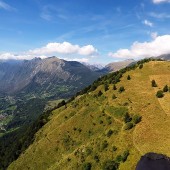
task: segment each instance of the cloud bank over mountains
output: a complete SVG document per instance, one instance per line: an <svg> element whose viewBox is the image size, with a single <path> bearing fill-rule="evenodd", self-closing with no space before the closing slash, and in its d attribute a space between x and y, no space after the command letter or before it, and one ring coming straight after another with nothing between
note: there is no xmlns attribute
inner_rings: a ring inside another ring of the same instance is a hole
<svg viewBox="0 0 170 170"><path fill-rule="evenodd" d="M132 58L137 59L148 57L158 56L163 54L167 54L170 53L170 35L165 35L161 36L155 36L153 40L149 42L142 42L144 43L138 42L134 42L130 48L128 49L120 49L116 52L111 52L108 54L110 57L124 59Z"/></svg>
<svg viewBox="0 0 170 170"><path fill-rule="evenodd" d="M27 60L37 57L44 58L53 56L62 55L63 55L62 57L69 60L88 61L88 58L98 55L98 50L94 47L92 45L88 45L84 46L74 45L68 42L59 43L53 42L55 43L49 43L45 46L40 48L38 48L24 52L18 53L19 54L14 54L9 52L5 52L0 54L0 59L5 59L3 60L12 59L21 59L19 60L25 59L29 59ZM73 55L81 57L82 58L74 58L72 59L68 57L71 55ZM84 56L87 57L87 58L84 58Z"/></svg>
<svg viewBox="0 0 170 170"><path fill-rule="evenodd" d="M100 53L98 51L93 45L79 46L81 45L75 45L68 42L59 43L53 42L55 43L49 43L43 47L16 54L10 53L11 52L1 53L0 55L0 59L5 59L3 60L12 59L20 59L18 60L27 59L32 59L36 57L45 58L53 56L56 56L63 59L71 61L89 62L91 58L98 57L98 56L103 57L111 57L117 60L130 59L139 59L147 57L155 57L164 54L169 54L170 52L170 35L166 35L158 36L158 32L154 32L152 33L151 34L152 40L147 42L139 42L137 41L132 44L130 48L120 49L114 52L109 52L107 56Z"/></svg>

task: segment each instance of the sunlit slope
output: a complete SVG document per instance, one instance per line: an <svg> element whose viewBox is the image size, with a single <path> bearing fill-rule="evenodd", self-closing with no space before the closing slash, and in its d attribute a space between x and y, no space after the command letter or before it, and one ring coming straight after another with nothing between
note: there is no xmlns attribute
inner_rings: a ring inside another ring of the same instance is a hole
<svg viewBox="0 0 170 170"><path fill-rule="evenodd" d="M170 116L169 112L170 108L170 93L168 92L164 93L164 97L159 100L156 96L156 92L164 87L166 84L170 86L170 62L160 61L152 61L143 65L142 69L137 68L131 71L127 71L122 77L120 82L116 84L117 90L113 90L113 84L109 84L109 90L105 91L103 85L100 85L95 91L77 97L75 100L63 107L54 111L50 121L36 134L36 139L32 145L14 162L10 165L8 169L14 169L18 170L29 169L41 170L50 169L50 170L85 169L90 162L92 170L103 169L107 161L112 160L120 163L119 170L131 170L135 169L136 164L140 157L142 155L148 152L156 152L166 154L170 156ZM125 122L123 121L125 113L129 113L132 118L134 115L138 114L142 116L142 121L130 130L124 130ZM120 156L127 152L128 152L127 160L123 161L119 160ZM152 87L150 82L154 79L159 87ZM121 93L119 91L119 87L124 86L125 91ZM97 95L100 90L102 91L103 95L99 96ZM127 80L127 75L130 75L131 79ZM117 98L113 100L113 94L115 94ZM108 133L110 129L113 133Z"/></svg>

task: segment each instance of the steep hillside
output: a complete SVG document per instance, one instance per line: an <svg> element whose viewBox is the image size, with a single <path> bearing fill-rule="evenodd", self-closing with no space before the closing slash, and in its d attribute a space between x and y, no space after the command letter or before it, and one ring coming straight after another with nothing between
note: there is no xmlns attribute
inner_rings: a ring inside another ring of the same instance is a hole
<svg viewBox="0 0 170 170"><path fill-rule="evenodd" d="M42 170L47 169L52 170L69 169L85 170L90 169L94 170L99 169L106 169L109 167L113 169L127 170L131 170L135 169L137 163L142 155L149 152L163 153L170 157L170 117L169 113L170 107L169 103L170 97L170 92L163 92L164 97L160 98L156 97L157 91L163 89L165 85L170 86L170 62L162 61L150 61L152 62L137 65L128 69L124 69L119 72L110 74L100 79L94 83L89 92L85 93L88 89L84 90L84 94L78 96L66 105L55 110L51 114L49 122L42 127L36 134L35 140L23 154L7 168L10 170L37 169ZM152 87L151 80L155 80L157 87Z"/></svg>

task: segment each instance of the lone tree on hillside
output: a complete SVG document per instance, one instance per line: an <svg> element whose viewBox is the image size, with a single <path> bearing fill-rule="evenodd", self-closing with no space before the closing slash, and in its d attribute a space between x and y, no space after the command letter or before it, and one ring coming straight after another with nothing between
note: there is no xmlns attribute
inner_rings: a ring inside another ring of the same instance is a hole
<svg viewBox="0 0 170 170"><path fill-rule="evenodd" d="M112 99L116 99L117 98L115 94L113 94L112 97Z"/></svg>
<svg viewBox="0 0 170 170"><path fill-rule="evenodd" d="M117 88L115 84L113 86L113 90L117 90Z"/></svg>
<svg viewBox="0 0 170 170"><path fill-rule="evenodd" d="M127 77L127 80L131 80L131 78L129 74Z"/></svg>
<svg viewBox="0 0 170 170"><path fill-rule="evenodd" d="M132 119L127 111L124 116L124 122L126 123L131 121Z"/></svg>
<svg viewBox="0 0 170 170"><path fill-rule="evenodd" d="M152 83L152 87L157 87L156 81L154 80L152 80L151 85Z"/></svg>
<svg viewBox="0 0 170 170"><path fill-rule="evenodd" d="M121 94L124 90L125 92L125 89L122 85L119 89L119 91Z"/></svg>
<svg viewBox="0 0 170 170"><path fill-rule="evenodd" d="M139 67L139 69L142 69L143 68L143 64L140 64Z"/></svg>
<svg viewBox="0 0 170 170"><path fill-rule="evenodd" d="M156 97L157 96L158 98L162 98L164 95L162 90L161 90L157 91Z"/></svg>
<svg viewBox="0 0 170 170"><path fill-rule="evenodd" d="M103 93L100 91L98 93L98 97L100 97Z"/></svg>
<svg viewBox="0 0 170 170"><path fill-rule="evenodd" d="M163 92L168 92L169 89L167 85L165 85L163 89Z"/></svg>
<svg viewBox="0 0 170 170"><path fill-rule="evenodd" d="M135 124L139 124L137 123L141 122L142 118L142 116L138 115L134 115L132 119L134 123Z"/></svg>
<svg viewBox="0 0 170 170"><path fill-rule="evenodd" d="M105 91L109 90L109 88L108 84L104 84L104 89Z"/></svg>
<svg viewBox="0 0 170 170"><path fill-rule="evenodd" d="M83 166L83 169L86 170L91 170L92 166L92 164L88 162L89 163L85 163Z"/></svg>

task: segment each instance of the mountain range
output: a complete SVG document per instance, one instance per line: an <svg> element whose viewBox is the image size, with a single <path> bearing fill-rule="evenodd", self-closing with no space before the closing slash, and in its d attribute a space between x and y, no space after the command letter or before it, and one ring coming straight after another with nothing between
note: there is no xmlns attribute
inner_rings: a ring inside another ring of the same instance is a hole
<svg viewBox="0 0 170 170"><path fill-rule="evenodd" d="M35 58L31 60L26 60L20 61L14 60L0 61L0 93L5 93L11 95L19 94L22 95L27 95L29 94L33 96L44 97L44 98L49 97L57 97L62 98L68 97L72 95L81 89L89 85L96 79L102 75L112 71L116 71L124 67L125 67L134 62L134 60L128 60L121 62L112 63L103 68L98 65L94 65L84 64L74 61L67 61L60 59L56 57L52 57L44 59Z"/></svg>
<svg viewBox="0 0 170 170"><path fill-rule="evenodd" d="M30 94L30 96L34 96L46 98L46 97L51 98L57 97L60 98L64 98L68 97L72 95L84 87L90 84L102 74L91 70L89 68L78 62L72 61L67 61L59 59L55 57L50 58L44 59L36 58L32 60L26 60L18 62L14 62L8 61L0 63L0 92L5 93L9 95L26 95Z"/></svg>

